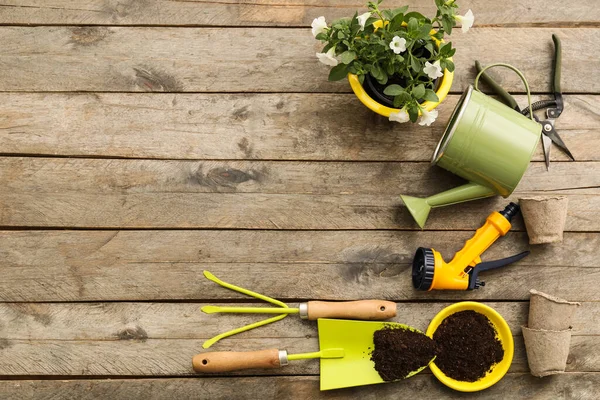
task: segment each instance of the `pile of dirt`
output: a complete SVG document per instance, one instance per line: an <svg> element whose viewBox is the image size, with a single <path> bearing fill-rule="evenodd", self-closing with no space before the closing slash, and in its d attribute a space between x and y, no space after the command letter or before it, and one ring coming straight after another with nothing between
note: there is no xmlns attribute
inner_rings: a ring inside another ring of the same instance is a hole
<svg viewBox="0 0 600 400"><path fill-rule="evenodd" d="M438 353L435 364L445 375L456 380L470 382L474 382L485 376L492 367L503 359L504 351L497 335L495 328L485 315L471 310L455 313L444 319L435 332L433 337L438 349Z"/></svg>
<svg viewBox="0 0 600 400"><path fill-rule="evenodd" d="M390 381L404 379L409 373L417 370L424 366L428 365L436 354L436 346L433 340L423 334L402 328L387 327L374 333L374 348L371 354L371 359L375 365L375 369L384 381Z"/></svg>

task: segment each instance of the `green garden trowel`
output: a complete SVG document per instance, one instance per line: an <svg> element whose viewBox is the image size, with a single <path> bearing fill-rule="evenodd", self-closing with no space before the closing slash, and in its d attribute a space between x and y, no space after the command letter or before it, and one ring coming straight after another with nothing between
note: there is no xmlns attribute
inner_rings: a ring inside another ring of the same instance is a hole
<svg viewBox="0 0 600 400"><path fill-rule="evenodd" d="M313 358L320 358L320 389L325 390L381 383L385 382L374 368L374 364L371 360L371 353L374 347L374 332L387 327L400 328L422 333L414 328L398 323L344 320L334 319L318 319L318 326L320 351L312 353L296 354L289 354L284 350L273 349L257 351L241 352L206 352L196 355L193 359L193 367L196 372L206 372L215 373L254 368L276 368L284 366L290 361ZM405 378L411 377L426 368L433 359L428 364L408 374Z"/></svg>

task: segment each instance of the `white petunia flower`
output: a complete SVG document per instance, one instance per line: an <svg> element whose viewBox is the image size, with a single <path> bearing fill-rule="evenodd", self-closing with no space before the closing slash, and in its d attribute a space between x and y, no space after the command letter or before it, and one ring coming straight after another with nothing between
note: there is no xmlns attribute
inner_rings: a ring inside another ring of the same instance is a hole
<svg viewBox="0 0 600 400"><path fill-rule="evenodd" d="M317 59L318 57L319 61L326 65L331 66L336 66L338 65L338 61L335 57L335 49L336 48L332 47L325 53L316 53Z"/></svg>
<svg viewBox="0 0 600 400"><path fill-rule="evenodd" d="M390 121L402 123L408 122L410 119L409 115L407 112L405 107L404 107L397 112L390 113L389 118Z"/></svg>
<svg viewBox="0 0 600 400"><path fill-rule="evenodd" d="M315 37L320 33L324 33L328 27L324 16L319 16L321 17L316 18L313 20L311 25L312 29L312 33Z"/></svg>
<svg viewBox="0 0 600 400"><path fill-rule="evenodd" d="M429 78L434 79L438 78L443 76L443 75L439 59L432 64L426 60L424 69L423 70L428 76Z"/></svg>
<svg viewBox="0 0 600 400"><path fill-rule="evenodd" d="M473 26L474 20L474 15L471 9L469 9L464 16L456 15L454 18L461 23L461 28L463 33L466 33Z"/></svg>
<svg viewBox="0 0 600 400"><path fill-rule="evenodd" d="M364 30L367 19L371 17L371 13L369 12L363 14L358 16L357 19L361 27L360 31L361 30Z"/></svg>
<svg viewBox="0 0 600 400"><path fill-rule="evenodd" d="M402 38L398 36L394 36L392 40L389 45L389 47L393 50L395 54L399 54L405 51L406 49L406 39Z"/></svg>
<svg viewBox="0 0 600 400"><path fill-rule="evenodd" d="M422 126L429 126L435 121L438 116L438 111L436 110L428 111L424 109L421 109L421 116L418 123Z"/></svg>

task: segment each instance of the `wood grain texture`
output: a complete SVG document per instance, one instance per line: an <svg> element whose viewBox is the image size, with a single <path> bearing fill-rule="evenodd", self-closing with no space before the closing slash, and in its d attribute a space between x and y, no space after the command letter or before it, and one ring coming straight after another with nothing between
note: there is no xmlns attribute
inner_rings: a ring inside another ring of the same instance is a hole
<svg viewBox="0 0 600 400"><path fill-rule="evenodd" d="M0 194L0 224L4 226L123 228L241 228L264 229L415 229L416 225L399 199L400 194L426 196L462 184L457 177L439 168L431 168L428 163L319 163L297 162L214 162L38 158L2 158L0 162L0 185L8 189ZM555 163L548 173L543 163L533 163L511 200L525 193L560 193L569 196L569 216L565 229L571 231L600 231L600 220L594 217L600 210L600 180L597 163ZM491 210L502 209L507 203L506 199L493 198L451 207L442 207L432 212L427 229L457 230L478 228ZM523 229L522 223L517 220L513 229Z"/></svg>
<svg viewBox="0 0 600 400"><path fill-rule="evenodd" d="M269 28L185 28L79 27L8 27L0 27L0 68L7 73L0 75L0 91L83 91L134 92L146 91L165 92L350 92L348 82L327 82L328 67L319 64L314 55L322 46L313 38L309 29L278 29L276 34ZM588 56L597 48L589 38L600 35L600 28L578 29L556 28L477 28L464 35L452 35L452 42L458 50L454 58L456 68L453 92L461 92L474 79L474 60L478 59L485 65L494 62L505 62L520 68L528 79L531 89L536 92L550 92L552 49L551 33L557 33L562 39L562 92L595 93L600 91L600 58ZM507 90L523 92L523 84L517 76L507 71L493 74Z"/></svg>
<svg viewBox="0 0 600 400"><path fill-rule="evenodd" d="M564 242L546 246L531 246L532 254L513 267L486 273L487 287L470 293L435 292L422 293L413 291L410 282L410 266L415 249L420 246L432 246L448 260L473 233L467 232L293 231L91 231L64 232L58 231L7 231L0 233L0 299L7 301L155 300L162 299L249 299L211 283L200 274L203 269L208 269L223 279L272 296L293 299L328 299L378 298L385 295L396 300L445 298L458 299L462 297L500 299L504 296L520 300L528 299L532 281L537 289L581 300L598 298L594 288L589 285L579 287L582 279L595 279L600 248L599 235L592 233L565 233ZM506 237L496 242L484 255L484 260L494 260L527 250L526 233L510 232ZM266 278L255 280L254 273Z"/></svg>
<svg viewBox="0 0 600 400"><path fill-rule="evenodd" d="M25 230L21 231L0 231L0 255L6 268L39 268L60 266L79 267L88 266L98 268L109 266L124 268L130 263L148 264L173 263L232 263L254 263L275 264L283 268L288 264L310 263L315 264L410 264L417 246L434 247L448 260L473 235L473 231L417 231L413 232L393 231L310 231L242 230L74 231L53 230L49 231ZM574 267L581 268L596 267L600 254L600 234L565 232L563 242L541 246L527 246L527 233L511 231L494 243L484 254L484 260L494 260L529 249L532 254L520 261L522 265L557 267Z"/></svg>
<svg viewBox="0 0 600 400"><path fill-rule="evenodd" d="M565 242L547 246L533 246L531 255L514 265L483 274L488 286L480 290L469 292L419 292L412 289L410 268L415 249L420 246L431 246L442 252L447 260L471 236L473 232L357 232L235 231L51 232L8 232L0 234L0 255L4 261L0 268L0 300L5 301L91 301L114 300L237 299L249 301L247 297L225 289L205 279L201 271L209 270L224 280L277 298L303 300L346 300L376 298L392 300L449 300L480 299L528 300L531 287L573 300L599 300L595 286L580 283L596 281L600 273L596 262L599 256L598 235L591 233L565 233ZM527 249L526 234L511 232L484 253L484 261L502 258Z"/></svg>
<svg viewBox="0 0 600 400"><path fill-rule="evenodd" d="M281 299L355 300L377 298L394 301L419 300L457 301L464 300L525 300L529 298L529 289L534 288L576 301L599 301L600 296L594 285L582 285L582 282L593 282L600 278L600 268L554 267L538 267L515 264L505 268L488 272L481 278L488 284L483 290L463 292L445 291L424 292L414 290L411 281L411 268L409 264L348 263L344 264L286 264L284 268L269 264L252 264L170 263L148 264L128 263L125 269L108 265L102 268L70 267L60 267L9 269L10 275L3 275L0 279L0 299L4 301L82 301L165 300L242 299L247 301L247 297L226 290L205 280L201 273L205 269L247 288Z"/></svg>
<svg viewBox="0 0 600 400"><path fill-rule="evenodd" d="M0 304L0 320L11 322L0 325L0 337L10 340L71 340L75 341L88 340L196 339L206 340L226 331L266 318L266 315L231 314L205 314L199 310L205 305L232 305L228 303L210 303L110 302L106 303L8 303ZM301 320L297 315L290 315L283 320L233 336L236 340L273 338L300 339L318 336L316 321ZM397 303L398 315L389 320L410 325L425 332L436 313L453 303L443 302ZM600 325L588 323L600 317L600 302L583 302L576 312L572 323L574 336L600 336ZM529 302L484 302L502 315L511 328L513 335L522 336L521 325L527 325ZM266 303L235 303L239 307L249 307L266 306ZM221 345L231 339L223 339L214 349L219 350ZM287 303L291 307L297 307L297 303Z"/></svg>
<svg viewBox="0 0 600 400"><path fill-rule="evenodd" d="M453 399L464 399L466 394L448 389L439 382L432 375L422 373L402 382L367 386L323 392L319 392L319 378L315 376L275 377L195 378L174 378L168 379L40 380L0 381L0 388L6 400L18 400L33 398L60 400L69 400L73 399L88 400L109 397L114 400L130 400L134 398L143 398L148 400L171 399L203 399L228 400L234 398L242 400L253 400L258 399L273 400L282 398L303 400L360 398L366 400L412 398L417 397L424 400ZM509 373L494 386L484 391L468 394L469 399L505 400L509 392L513 398L523 398L535 400L545 400L553 398L592 400L597 398L597 388L600 383L600 373L567 373L544 379L537 378L525 373Z"/></svg>
<svg viewBox="0 0 600 400"><path fill-rule="evenodd" d="M166 94L126 93L62 94L0 93L0 149L3 154L15 154L190 159L347 160L408 161L429 161L459 96L451 94L439 108L438 121L430 127L393 123L364 107L353 94ZM556 124L558 131L578 161L600 161L600 136L596 133L600 120L600 95L569 95L564 97L565 110ZM550 153L553 161L566 161L567 156L556 148ZM543 156L540 145L533 159L542 162ZM516 100L524 107L527 97L519 95ZM534 101L548 97L534 95Z"/></svg>
<svg viewBox="0 0 600 400"><path fill-rule="evenodd" d="M313 18L323 15L329 21L341 17L350 16L356 11L365 11L365 0L345 0L254 0L234 1L196 0L188 1L140 0L55 0L51 2L40 0L5 0L0 10L0 23L23 24L49 24L120 25L143 25L220 26L309 26ZM501 3L477 0L464 0L460 2L461 15L470 7L475 12L477 24L511 25L527 23L543 24L574 25L598 23L600 19L598 9L589 2L578 0L566 3L558 1L529 1L524 5L520 0L510 0ZM386 0L383 5L387 8L409 5L410 9L431 16L435 14L434 1L404 0Z"/></svg>
<svg viewBox="0 0 600 400"><path fill-rule="evenodd" d="M0 364L0 376L25 375L37 375L60 376L70 375L85 376L153 376L196 375L193 370L191 361L194 356L206 350L201 349L202 340L177 339L145 339L141 337L116 341L20 340L2 340L2 346ZM212 347L207 351L245 351L278 348L287 350L291 354L318 351L318 337L288 339L284 338L238 339L229 338ZM572 336L567 368L568 372L598 372L600 368L600 336ZM233 375L317 375L319 371L319 362L314 360L302 360L294 362L283 368L263 370L259 369L221 374L226 376ZM515 353L509 372L525 372L529 371L522 337L515 337Z"/></svg>

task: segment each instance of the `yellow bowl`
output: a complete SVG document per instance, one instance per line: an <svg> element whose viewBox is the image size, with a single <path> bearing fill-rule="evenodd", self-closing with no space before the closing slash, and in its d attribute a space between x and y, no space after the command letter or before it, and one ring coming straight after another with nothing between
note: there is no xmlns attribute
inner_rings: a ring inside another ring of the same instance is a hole
<svg viewBox="0 0 600 400"><path fill-rule="evenodd" d="M472 392L484 390L498 382L507 372L512 362L514 351L514 343L512 334L507 323L499 313L490 307L477 302L460 302L449 306L440 311L432 320L427 330L426 335L432 338L434 333L443 320L452 314L460 311L471 310L475 311L484 315L491 321L496 331L504 350L504 358L489 372L482 378L475 382L471 382L459 381L446 376L433 362L429 365L431 370L438 380L452 389L464 392Z"/></svg>

